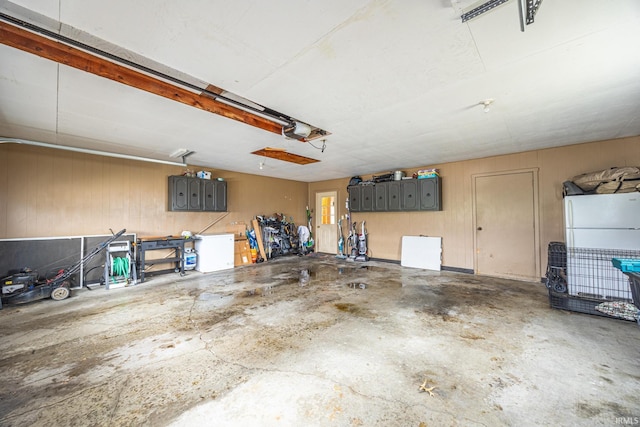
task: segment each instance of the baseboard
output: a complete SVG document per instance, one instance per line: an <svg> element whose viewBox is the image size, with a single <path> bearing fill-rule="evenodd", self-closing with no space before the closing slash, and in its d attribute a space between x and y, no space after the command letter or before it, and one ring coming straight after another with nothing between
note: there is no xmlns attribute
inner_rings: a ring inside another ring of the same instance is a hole
<svg viewBox="0 0 640 427"><path fill-rule="evenodd" d="M441 270L446 271L462 273L469 274L474 274L474 270L473 269L469 269L457 267L445 266L441 266ZM402 262L398 260L394 260L379 258L370 258L371 261L385 262L388 263L399 264Z"/></svg>
<svg viewBox="0 0 640 427"><path fill-rule="evenodd" d="M398 260L394 260L379 258L368 258L372 261L385 262L387 263L400 264L400 261Z"/></svg>
<svg viewBox="0 0 640 427"><path fill-rule="evenodd" d="M441 266L441 269L445 271L449 271L454 272L469 274L475 274L474 270L473 269L469 269L457 267L443 266Z"/></svg>

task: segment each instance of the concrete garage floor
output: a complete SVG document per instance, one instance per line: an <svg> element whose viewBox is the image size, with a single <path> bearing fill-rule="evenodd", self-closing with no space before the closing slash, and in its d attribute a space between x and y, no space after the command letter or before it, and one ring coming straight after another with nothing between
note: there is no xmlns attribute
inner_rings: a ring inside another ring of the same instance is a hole
<svg viewBox="0 0 640 427"><path fill-rule="evenodd" d="M69 299L59 302L47 300L20 306L6 306L0 313L0 426L130 426L285 426L616 425L629 424L640 417L640 329L636 323L550 309L546 289L542 284L405 268L396 264L376 262L350 263L323 255L311 257L285 257L266 263L218 273L156 276L135 287L78 291Z"/></svg>

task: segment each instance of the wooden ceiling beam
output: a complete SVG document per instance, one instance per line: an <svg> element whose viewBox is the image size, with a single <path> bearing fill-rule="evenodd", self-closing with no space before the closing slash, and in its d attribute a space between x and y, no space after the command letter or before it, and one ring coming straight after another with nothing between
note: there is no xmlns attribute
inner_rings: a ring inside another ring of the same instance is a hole
<svg viewBox="0 0 640 427"><path fill-rule="evenodd" d="M286 150L282 150L265 147L265 148L252 152L251 154L267 157L279 160L293 163L303 165L319 162L320 160L315 159L291 153L286 152Z"/></svg>
<svg viewBox="0 0 640 427"><path fill-rule="evenodd" d="M115 63L72 46L59 42L10 24L0 21L0 43L56 62L151 93L216 114L277 134L282 134L282 125L262 117L232 106L215 101L211 96L203 93L195 93L162 80Z"/></svg>

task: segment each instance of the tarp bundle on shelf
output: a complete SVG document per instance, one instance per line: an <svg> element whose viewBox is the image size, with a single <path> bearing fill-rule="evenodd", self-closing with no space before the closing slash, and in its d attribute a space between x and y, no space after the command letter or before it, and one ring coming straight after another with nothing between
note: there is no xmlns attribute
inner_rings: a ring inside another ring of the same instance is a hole
<svg viewBox="0 0 640 427"><path fill-rule="evenodd" d="M623 167L614 167L607 169L581 174L574 177L570 180L563 183L564 195L595 194L602 194L623 193L640 191L640 167L629 166Z"/></svg>

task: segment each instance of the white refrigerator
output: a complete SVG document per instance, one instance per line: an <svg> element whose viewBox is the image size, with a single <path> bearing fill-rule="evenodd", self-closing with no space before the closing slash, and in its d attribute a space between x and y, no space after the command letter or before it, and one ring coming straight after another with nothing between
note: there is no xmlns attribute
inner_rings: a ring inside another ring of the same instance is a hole
<svg viewBox="0 0 640 427"><path fill-rule="evenodd" d="M564 200L565 240L567 248L567 258L568 294L577 296L616 300L632 300L627 277L612 265L611 258L640 258L640 192L631 193L566 196Z"/></svg>

